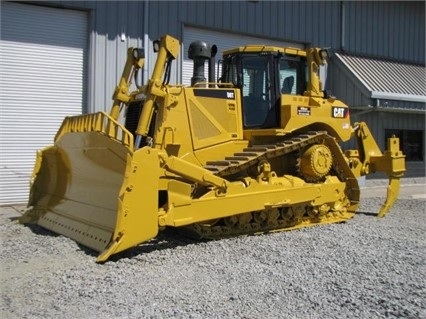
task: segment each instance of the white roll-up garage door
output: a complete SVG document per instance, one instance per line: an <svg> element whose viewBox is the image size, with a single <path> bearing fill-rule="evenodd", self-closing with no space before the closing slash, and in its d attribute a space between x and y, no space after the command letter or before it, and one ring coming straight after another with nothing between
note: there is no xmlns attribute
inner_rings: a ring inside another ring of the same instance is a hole
<svg viewBox="0 0 426 319"><path fill-rule="evenodd" d="M271 40L271 39L255 37L232 33L228 33L186 26L184 29L183 46L183 61L182 80L183 84L189 85L191 82L191 78L193 74L193 61L188 58L188 49L191 42L201 40L210 45L216 44L218 51L216 57L216 61L222 57L222 52L228 49L251 44L263 44L281 47L286 47L303 48L303 45L299 43ZM207 62L206 65L206 79L207 77Z"/></svg>
<svg viewBox="0 0 426 319"><path fill-rule="evenodd" d="M81 114L86 101L85 86L85 67L88 37L88 20L86 12L15 3L1 2L0 75L0 205L19 203L26 203L28 196L29 182L37 150L53 143L53 139L64 117L70 115Z"/></svg>

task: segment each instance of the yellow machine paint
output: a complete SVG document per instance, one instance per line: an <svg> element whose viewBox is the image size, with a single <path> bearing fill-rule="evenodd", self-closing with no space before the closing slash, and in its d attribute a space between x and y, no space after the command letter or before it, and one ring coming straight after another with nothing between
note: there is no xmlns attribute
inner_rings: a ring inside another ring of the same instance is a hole
<svg viewBox="0 0 426 319"><path fill-rule="evenodd" d="M103 262L114 254L154 238L163 227L180 227L189 234L206 238L219 238L236 235L286 230L321 224L341 222L350 219L355 213L359 203L358 177L375 172L385 172L389 177L388 194L378 216L385 216L398 197L399 181L405 170L405 160L396 137L389 138L387 151L382 153L365 123L350 123L348 106L322 91L318 74L319 66L326 63L327 51L314 48L306 50L252 45L224 51L221 78L216 82L214 71L216 48L200 41L192 43L189 49L189 57L194 60L194 75L191 86L168 85L171 62L178 56L180 42L168 35L153 43L158 56L153 73L147 84L131 90L131 79L144 65L143 50L130 48L122 76L115 90L110 114L98 113L65 118L52 145L38 152L33 174L27 213L19 220L24 223L35 223L100 252L97 260ZM343 151L339 144L352 138L357 141L357 149ZM204 79L204 62L209 61L209 80ZM122 112L125 124L118 121Z"/></svg>

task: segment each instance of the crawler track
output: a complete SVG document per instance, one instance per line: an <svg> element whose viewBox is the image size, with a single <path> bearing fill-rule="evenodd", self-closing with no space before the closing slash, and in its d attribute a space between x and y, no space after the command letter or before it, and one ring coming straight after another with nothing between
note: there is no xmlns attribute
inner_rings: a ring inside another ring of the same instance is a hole
<svg viewBox="0 0 426 319"><path fill-rule="evenodd" d="M214 239L247 234L255 234L288 230L330 223L344 222L353 216L359 201L359 189L357 180L348 166L341 150L334 138L321 131L313 131L295 136L271 145L256 145L249 147L238 153L233 154L222 159L207 162L205 168L213 172L217 175L231 181L240 176L249 176L254 178L253 173L258 164L263 161L273 161L282 158L282 162L301 155L303 150L312 145L324 145L330 149L333 160L332 167L329 174L337 176L340 181L346 184L345 197L340 199L336 202L318 207L307 205L300 205L288 207L270 208L213 220L184 227L184 232L194 237ZM296 166L296 170L293 174L303 179L302 175ZM317 184L322 182L318 179Z"/></svg>

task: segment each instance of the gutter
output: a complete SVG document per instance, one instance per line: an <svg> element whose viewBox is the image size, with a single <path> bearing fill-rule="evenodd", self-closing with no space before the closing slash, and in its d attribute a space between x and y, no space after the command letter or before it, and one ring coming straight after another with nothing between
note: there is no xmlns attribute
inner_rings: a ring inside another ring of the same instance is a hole
<svg viewBox="0 0 426 319"><path fill-rule="evenodd" d="M372 112L386 112L395 113L414 114L420 114L424 115L426 114L426 110L424 109L405 108L389 107L383 107L379 105L374 106L370 105L366 105L368 106L350 106L349 109L359 111L357 112L351 113L351 117L355 117L364 114Z"/></svg>
<svg viewBox="0 0 426 319"><path fill-rule="evenodd" d="M413 102L426 103L426 96L407 94L394 93L388 92L373 91L369 90L371 91L371 98L376 99L392 100L401 101Z"/></svg>

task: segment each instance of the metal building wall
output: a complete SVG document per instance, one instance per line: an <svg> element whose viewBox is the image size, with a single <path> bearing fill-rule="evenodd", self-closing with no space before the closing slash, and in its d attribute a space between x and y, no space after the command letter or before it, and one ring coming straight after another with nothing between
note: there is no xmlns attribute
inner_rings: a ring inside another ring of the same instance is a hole
<svg viewBox="0 0 426 319"><path fill-rule="evenodd" d="M147 59L144 74L145 80L151 72L155 59L151 46L151 41L166 33L173 35L182 41L184 25L245 34L276 40L283 40L300 42L308 45L328 47L370 55L377 55L419 63L425 63L425 2L395 1L267 1L72 1L49 1L41 4L85 10L89 10L91 24L88 92L89 96L88 111L108 110L111 102L111 95L121 72L125 57L127 46L146 46ZM364 103L355 96L351 96L351 84L347 82L348 101L352 105L360 105ZM172 74L172 84L180 80L180 61L178 60Z"/></svg>
<svg viewBox="0 0 426 319"><path fill-rule="evenodd" d="M89 111L109 111L112 102L111 97L114 89L120 77L126 59L127 49L132 46L138 47L142 47L144 35L143 26L144 17L143 12L144 3L137 1L125 1L121 2L111 1L89 1L84 4L91 8L91 20L92 24L90 61L89 64L90 83L89 84L91 95L89 95Z"/></svg>
<svg viewBox="0 0 426 319"><path fill-rule="evenodd" d="M348 105L352 107L364 107L364 110L355 110L351 111L351 118L352 122L363 121L367 123L378 143L380 148L385 149L386 143L384 134L386 129L411 130L425 130L425 124L424 113L421 113L422 103L418 103L399 101L378 100L369 98L370 92L357 81L354 77L350 75L348 70L342 67L335 61L336 57L332 57L330 62L329 73L327 80L327 89L331 89L331 93ZM411 113L401 111L399 112L384 110L385 107L396 108L410 108ZM356 143L347 143L344 148L353 148ZM414 113L415 106L418 106L418 112ZM371 105L371 109L366 107Z"/></svg>
<svg viewBox="0 0 426 319"><path fill-rule="evenodd" d="M383 150L387 148L387 143L385 133L385 129L398 130L412 130L425 131L425 122L424 115L411 113L411 114L404 113L386 112L371 109L371 111L366 113L351 113L351 119L353 123L361 121L367 123L367 124L379 147ZM342 143L343 149L353 149L357 147L354 139L349 142Z"/></svg>
<svg viewBox="0 0 426 319"><path fill-rule="evenodd" d="M144 29L148 20L144 14L145 10L146 2L142 1L44 1L37 4L51 6L61 8L66 8L87 11L89 12L89 30L88 74L89 81L87 84L88 90L88 95L87 112L109 111L112 101L111 97L121 75L122 69L125 63L128 47L143 47L144 39Z"/></svg>
<svg viewBox="0 0 426 319"><path fill-rule="evenodd" d="M415 114L404 114L401 117L401 113L388 112L376 111L371 112L362 114L360 117L356 116L352 116L352 121L363 121L367 123L374 137L378 143L380 148L385 149L386 145L385 134L385 129L406 130L416 130L425 131L425 123L423 115Z"/></svg>
<svg viewBox="0 0 426 319"><path fill-rule="evenodd" d="M350 75L348 70L341 68L335 59L337 58L332 56L328 65L328 75L327 79L326 88L328 90L339 99L344 101L347 104L351 106L366 106L371 104L371 99L365 97L370 93L359 83L354 81L353 80L353 76Z"/></svg>
<svg viewBox="0 0 426 319"><path fill-rule="evenodd" d="M342 1L342 7L345 14L343 29L344 37L342 48L353 53L381 56L405 61L425 64L425 1Z"/></svg>
<svg viewBox="0 0 426 319"><path fill-rule="evenodd" d="M314 45L337 47L340 45L340 2L296 1L161 1L149 2L150 14L149 33L151 37L157 37L166 32L170 32L181 39L182 34L182 24L185 24L218 30L224 30L256 36L264 36L271 39L280 39L301 42Z"/></svg>
<svg viewBox="0 0 426 319"><path fill-rule="evenodd" d="M149 32L152 37L157 37L166 32L171 32L180 38L182 34L182 23L196 25L219 30L226 30L292 41L298 41L313 45L330 47L336 49L342 49L355 53L380 56L412 62L425 63L425 2L420 1L238 1L156 1L150 3L150 15Z"/></svg>

